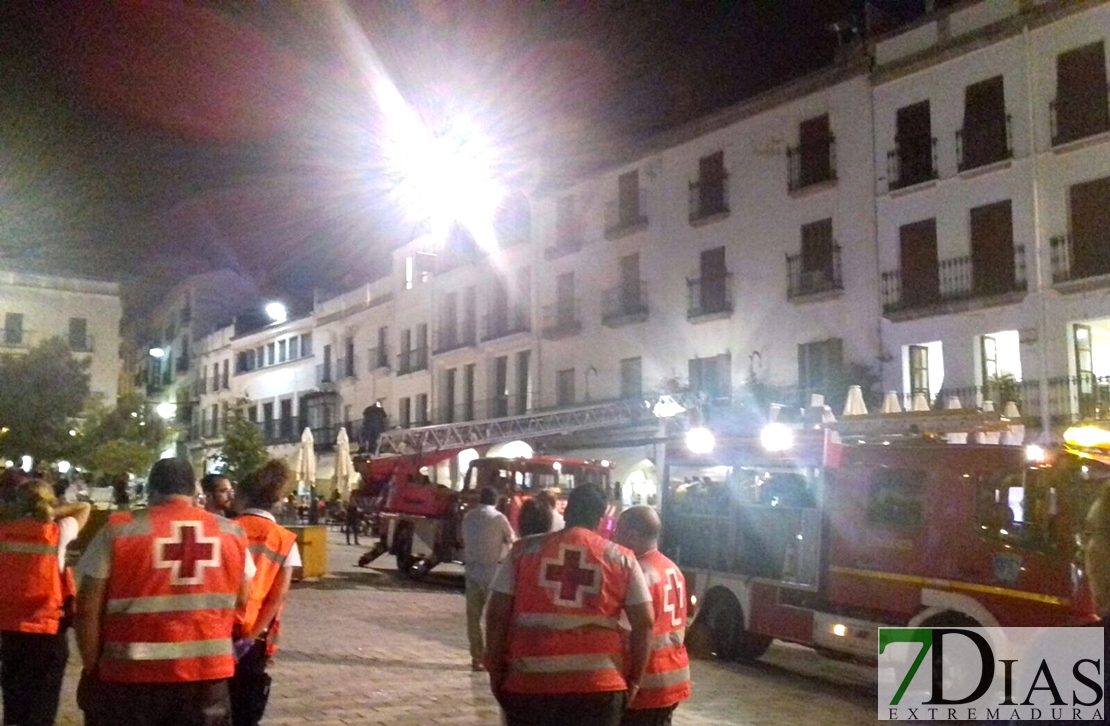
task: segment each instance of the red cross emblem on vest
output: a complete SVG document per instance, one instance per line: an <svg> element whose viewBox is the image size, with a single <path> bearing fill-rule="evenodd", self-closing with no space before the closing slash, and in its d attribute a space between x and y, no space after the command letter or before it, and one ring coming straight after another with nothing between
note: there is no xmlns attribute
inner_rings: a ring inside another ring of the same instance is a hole
<svg viewBox="0 0 1110 726"><path fill-rule="evenodd" d="M601 588L602 570L600 564L590 562L587 548L561 543L558 558L545 558L541 561L539 586L551 590L555 604L570 607L582 607L585 595L599 593Z"/></svg>
<svg viewBox="0 0 1110 726"><path fill-rule="evenodd" d="M663 598L663 614L669 614L672 627L679 627L685 625L685 595L683 581L675 568L667 568L664 574L665 580Z"/></svg>
<svg viewBox="0 0 1110 726"><path fill-rule="evenodd" d="M208 537L204 535L202 522L196 521L173 521L171 525L172 536L154 539L154 568L159 569L169 569L172 585L193 585L202 584L204 580L204 569L210 567L220 567L220 540L218 536Z"/></svg>

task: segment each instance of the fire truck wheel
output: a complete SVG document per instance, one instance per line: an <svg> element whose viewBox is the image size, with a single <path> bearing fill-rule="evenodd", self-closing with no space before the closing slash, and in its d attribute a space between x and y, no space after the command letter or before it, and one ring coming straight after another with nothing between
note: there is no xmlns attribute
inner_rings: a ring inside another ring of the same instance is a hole
<svg viewBox="0 0 1110 726"><path fill-rule="evenodd" d="M708 631L712 653L721 659L730 660L736 658L738 642L743 629L743 618L741 606L731 592L721 590L711 594L697 621Z"/></svg>
<svg viewBox="0 0 1110 726"><path fill-rule="evenodd" d="M735 651L734 660L742 662L753 662L763 656L771 645L772 638L768 636L755 634L742 630L737 641Z"/></svg>
<svg viewBox="0 0 1110 726"><path fill-rule="evenodd" d="M412 532L411 527L403 527L398 530L395 543L395 554L398 572L404 576L408 576L412 573L413 566L416 560L412 553Z"/></svg>

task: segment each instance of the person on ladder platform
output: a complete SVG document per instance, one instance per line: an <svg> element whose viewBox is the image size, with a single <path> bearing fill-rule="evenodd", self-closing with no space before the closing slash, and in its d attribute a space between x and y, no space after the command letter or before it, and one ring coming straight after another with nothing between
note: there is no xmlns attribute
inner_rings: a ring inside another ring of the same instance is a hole
<svg viewBox="0 0 1110 726"><path fill-rule="evenodd" d="M608 505L604 490L596 484L583 484L571 490L565 514L566 528L558 532L534 536L518 541L494 578L487 610L487 664L492 692L502 705L508 726L617 726L628 703L634 703L648 660L653 621L651 599L642 571L632 552L597 535L596 530ZM622 610L627 616L632 629L627 656L619 624Z"/></svg>
<svg viewBox="0 0 1110 726"><path fill-rule="evenodd" d="M634 506L624 511L617 520L615 541L635 552L652 596L654 615L654 628L649 661L639 692L622 718L621 726L670 726L673 714L679 703L689 697L691 690L688 655L684 643L687 607L685 582L680 569L657 549L661 523L658 513L650 506Z"/></svg>
<svg viewBox="0 0 1110 726"><path fill-rule="evenodd" d="M0 600L0 686L2 691L4 723L16 726L53 726L56 717L64 671L68 657L66 600L72 589L72 576L65 564L65 551L89 518L90 506L87 502L58 506L51 485L39 480L27 480L18 486L4 504L0 526L0 577L6 592Z"/></svg>
<svg viewBox="0 0 1110 726"><path fill-rule="evenodd" d="M81 582L78 594L77 639L84 668L77 692L78 705L84 712L86 726L229 726L230 710L227 681L236 670L232 634L240 611L245 609L255 568L241 526L193 505L197 482L189 460L168 457L153 464L147 483L152 505L144 511L114 513L89 545L77 566Z"/></svg>
<svg viewBox="0 0 1110 726"><path fill-rule="evenodd" d="M272 680L264 670L277 649L280 613L289 591L294 568L301 566L301 560L294 533L278 525L270 510L281 500L291 478L288 466L280 460L271 460L258 470L248 475L240 485L239 495L245 508L237 521L246 533L257 571L251 582L250 594L245 613L239 623L236 647L237 662L234 676L229 683L233 726L256 726L261 720L267 704Z"/></svg>

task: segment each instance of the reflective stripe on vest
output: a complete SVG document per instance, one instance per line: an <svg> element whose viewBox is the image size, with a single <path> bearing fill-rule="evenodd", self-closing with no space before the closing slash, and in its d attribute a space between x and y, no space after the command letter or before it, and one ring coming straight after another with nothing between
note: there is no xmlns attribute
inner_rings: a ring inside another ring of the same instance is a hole
<svg viewBox="0 0 1110 726"><path fill-rule="evenodd" d="M286 556L268 547L264 544L260 544L252 543L249 547L249 551L254 555L264 557L280 567L285 563Z"/></svg>
<svg viewBox="0 0 1110 726"><path fill-rule="evenodd" d="M623 648L618 622L636 562L631 552L583 528L573 527L551 534L528 538L515 546L506 566L514 567L516 587L506 657L507 675L503 687L507 693L585 693L624 690L627 686L622 674Z"/></svg>
<svg viewBox="0 0 1110 726"><path fill-rule="evenodd" d="M191 658L232 655L233 651L232 639L229 637L225 639L179 642L107 642L103 644L102 659L106 660L139 661L173 660Z"/></svg>
<svg viewBox="0 0 1110 726"><path fill-rule="evenodd" d="M648 665L639 693L631 707L635 709L664 708L675 704L689 697L690 691L689 660L684 644L687 605L684 579L676 565L656 550L643 554L639 560L652 596L655 621Z"/></svg>
<svg viewBox="0 0 1110 726"><path fill-rule="evenodd" d="M0 599L0 630L41 634L54 634L58 632L64 604L63 575L59 568L58 550L60 542L60 528L58 524L30 519L21 519L0 524L0 580L3 584L4 594Z"/></svg>
<svg viewBox="0 0 1110 726"><path fill-rule="evenodd" d="M105 682L174 683L228 678L235 671L231 635L236 618L235 603L243 582L244 564L248 556L246 541L237 525L228 526L222 519L179 499L173 499L136 514L120 513L111 516L107 527L111 556L105 612L101 628L103 650L98 674Z"/></svg>
<svg viewBox="0 0 1110 726"><path fill-rule="evenodd" d="M187 594L114 599L107 601L105 610L106 614L132 614L178 612L202 610L220 610L235 609L237 596L233 594L222 594L200 593L198 594Z"/></svg>
<svg viewBox="0 0 1110 726"><path fill-rule="evenodd" d="M252 631L263 606L278 579L281 575L288 556L296 542L296 535L267 517L247 511L236 521L248 539L249 549L257 568L256 575L251 579L248 602L245 611L238 620L244 631ZM271 656L276 652L280 627L279 619L275 617L266 630L266 652Z"/></svg>

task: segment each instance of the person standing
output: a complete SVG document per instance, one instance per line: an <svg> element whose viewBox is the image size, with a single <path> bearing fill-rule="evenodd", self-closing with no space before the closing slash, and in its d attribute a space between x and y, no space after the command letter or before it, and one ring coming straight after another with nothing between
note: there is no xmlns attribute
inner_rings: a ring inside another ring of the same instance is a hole
<svg viewBox="0 0 1110 726"><path fill-rule="evenodd" d="M521 537L550 533L553 529L552 524L553 510L546 501L537 496L526 500L521 505L518 516L518 530Z"/></svg>
<svg viewBox="0 0 1110 726"><path fill-rule="evenodd" d="M84 668L77 696L88 726L229 726L230 711L227 681L234 672L233 629L249 598L249 585L256 569L240 525L192 505L196 484L191 464L183 458L166 458L153 464L147 481L152 506L143 511L115 513L91 542L78 565L81 584L78 595L77 640Z"/></svg>
<svg viewBox="0 0 1110 726"><path fill-rule="evenodd" d="M552 520L549 531L553 532L561 530L565 528L565 521L563 516L558 509L558 499L554 492L550 489L543 489L535 496L550 508L552 515Z"/></svg>
<svg viewBox="0 0 1110 726"><path fill-rule="evenodd" d="M607 506L604 489L589 483L571 490L565 515L567 527L556 533L523 539L515 545L493 581L487 611L487 665L491 690L502 706L508 726L617 726L627 703L634 702L647 664L653 623L651 600L644 576L632 552L595 533ZM623 610L631 626L630 646L627 661L619 621Z"/></svg>
<svg viewBox="0 0 1110 726"><path fill-rule="evenodd" d="M237 664L229 686L233 726L256 726L262 719L270 694L271 678L266 672L266 666L277 650L280 614L290 588L294 568L301 566L301 560L294 533L278 525L271 509L282 500L283 491L292 479L288 466L280 460L271 460L241 481L239 493L245 508L236 521L245 531L257 572L251 581L249 599L239 623L236 645Z"/></svg>
<svg viewBox="0 0 1110 726"><path fill-rule="evenodd" d="M87 502L58 506L51 484L38 480L27 480L11 492L0 526L0 577L5 593L0 599L0 688L2 692L4 723L19 726L51 726L55 722L63 676L68 657L68 644L64 624L65 597L72 581L66 578L65 550L88 521L91 508Z"/></svg>
<svg viewBox="0 0 1110 726"><path fill-rule="evenodd" d="M233 516L234 488L230 480L222 474L210 473L202 477L201 486L202 490L205 495L205 511L224 517L229 517Z"/></svg>
<svg viewBox="0 0 1110 726"><path fill-rule="evenodd" d="M472 670L483 671L484 644L481 623L483 609L488 597L490 584L499 564L514 541L513 529L505 515L496 510L497 492L489 486L479 492L479 504L464 515L461 525L464 553L467 628Z"/></svg>
<svg viewBox="0 0 1110 726"><path fill-rule="evenodd" d="M346 506L346 513L344 523L344 529L347 545L352 544L352 537L354 546L359 546L359 531L361 527L363 513L359 503L360 496L355 493L350 496Z"/></svg>
<svg viewBox="0 0 1110 726"><path fill-rule="evenodd" d="M679 703L689 697L691 688L688 656L684 642L687 606L685 581L679 568L658 550L661 521L655 510L648 506L635 506L624 511L617 520L615 542L632 550L641 566L652 597L654 624L651 652L640 690L621 720L621 726L670 726L673 714Z"/></svg>

